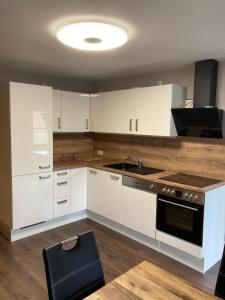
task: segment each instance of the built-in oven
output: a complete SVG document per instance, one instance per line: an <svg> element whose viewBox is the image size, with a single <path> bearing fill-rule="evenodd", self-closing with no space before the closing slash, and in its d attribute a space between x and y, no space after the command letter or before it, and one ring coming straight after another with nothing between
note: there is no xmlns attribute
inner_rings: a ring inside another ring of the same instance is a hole
<svg viewBox="0 0 225 300"><path fill-rule="evenodd" d="M204 205L187 201L182 200L178 198L168 196L159 194L157 200L157 220L156 224L157 230L163 232L192 243L202 247L203 226Z"/></svg>

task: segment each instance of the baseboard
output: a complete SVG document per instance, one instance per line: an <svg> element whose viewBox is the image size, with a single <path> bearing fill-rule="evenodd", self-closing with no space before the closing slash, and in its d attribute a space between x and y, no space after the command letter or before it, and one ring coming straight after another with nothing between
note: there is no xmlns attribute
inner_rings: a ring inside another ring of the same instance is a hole
<svg viewBox="0 0 225 300"><path fill-rule="evenodd" d="M68 215L61 217L53 219L44 223L39 224L29 227L21 229L11 230L10 235L10 241L13 242L20 239L39 233L55 228L61 226L77 221L81 220L87 217L87 212L88 211L84 210L79 212Z"/></svg>

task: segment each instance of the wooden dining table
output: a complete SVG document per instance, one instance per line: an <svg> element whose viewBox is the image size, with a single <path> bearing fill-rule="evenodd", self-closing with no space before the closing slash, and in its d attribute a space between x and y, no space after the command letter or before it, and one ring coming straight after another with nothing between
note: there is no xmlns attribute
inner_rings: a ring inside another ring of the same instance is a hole
<svg viewBox="0 0 225 300"><path fill-rule="evenodd" d="M125 299L134 300L146 299L151 300L189 300L212 300L221 299L202 290L193 286L169 272L147 261L144 261L131 269L86 298L88 300L121 300Z"/></svg>

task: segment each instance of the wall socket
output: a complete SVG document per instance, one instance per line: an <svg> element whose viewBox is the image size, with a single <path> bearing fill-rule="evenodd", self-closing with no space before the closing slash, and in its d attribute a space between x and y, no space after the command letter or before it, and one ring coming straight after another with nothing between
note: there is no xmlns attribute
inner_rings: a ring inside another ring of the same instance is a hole
<svg viewBox="0 0 225 300"><path fill-rule="evenodd" d="M97 154L101 156L105 155L104 154L104 151L102 150L97 150Z"/></svg>

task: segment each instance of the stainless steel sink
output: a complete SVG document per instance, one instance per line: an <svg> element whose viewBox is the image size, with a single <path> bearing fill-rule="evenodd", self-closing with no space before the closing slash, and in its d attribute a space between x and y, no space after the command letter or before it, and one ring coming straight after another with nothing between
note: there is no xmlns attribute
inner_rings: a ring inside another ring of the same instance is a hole
<svg viewBox="0 0 225 300"><path fill-rule="evenodd" d="M158 172L162 172L164 170L148 167L143 166L139 167L138 166L134 164L124 163L116 163L118 164L113 164L105 165L104 167L110 168L118 170L120 170L136 174L142 175L146 175L153 174Z"/></svg>

